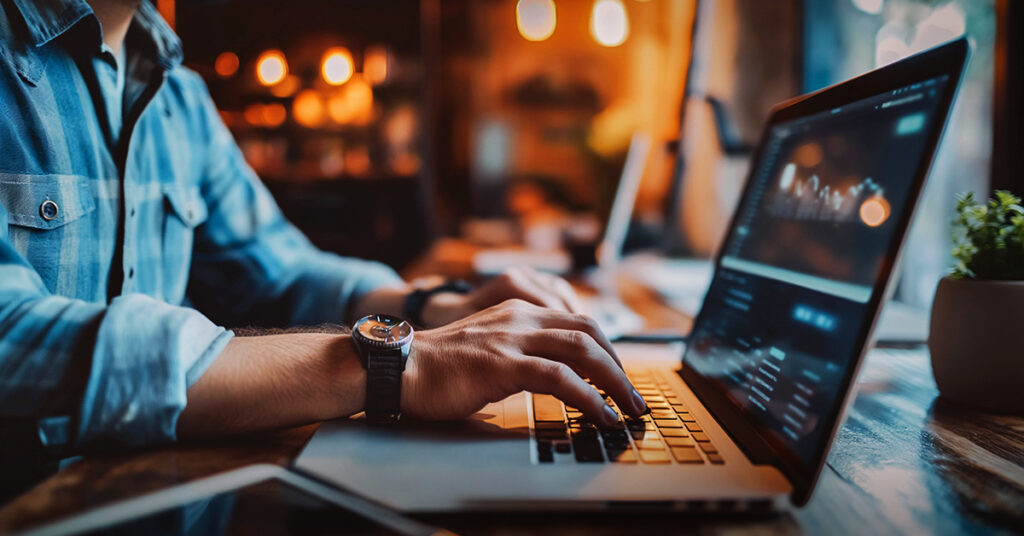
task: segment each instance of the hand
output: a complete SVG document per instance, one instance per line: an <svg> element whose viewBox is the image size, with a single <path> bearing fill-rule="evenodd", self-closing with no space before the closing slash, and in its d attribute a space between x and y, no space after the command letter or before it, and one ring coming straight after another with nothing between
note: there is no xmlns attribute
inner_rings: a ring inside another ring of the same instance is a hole
<svg viewBox="0 0 1024 536"><path fill-rule="evenodd" d="M539 306L571 313L579 313L582 309L579 298L568 282L557 276L539 272L529 268L513 268L488 281L473 292L465 295L450 293L442 293L432 296L425 305L422 317L428 326L435 327L447 324L508 300L517 299Z"/></svg>
<svg viewBox="0 0 1024 536"><path fill-rule="evenodd" d="M489 403L500 401L523 390L555 396L567 404L578 408L594 422L610 426L617 422L617 416L596 390L582 379L589 378L612 397L622 410L635 417L647 411L647 407L626 376L610 343L592 319L582 315L534 305L522 300L510 300L443 327L417 333L403 379L401 406L404 414L414 418L437 420L459 419L471 415Z"/></svg>

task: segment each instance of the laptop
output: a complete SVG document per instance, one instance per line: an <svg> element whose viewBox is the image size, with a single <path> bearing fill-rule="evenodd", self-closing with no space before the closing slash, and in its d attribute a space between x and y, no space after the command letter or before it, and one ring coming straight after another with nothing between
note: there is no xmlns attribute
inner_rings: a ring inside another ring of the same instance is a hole
<svg viewBox="0 0 1024 536"><path fill-rule="evenodd" d="M636 331L643 327L643 319L622 302L608 276L621 260L624 246L641 180L652 148L652 140L646 133L637 132L632 135L626 157L620 177L596 252L597 270L591 271L589 279L598 293L581 297L583 311L595 319L609 338L613 340L624 334ZM496 275L513 266L525 266L543 271L564 274L572 269L571 255L564 250L546 251L532 251L515 247L515 249L485 249L473 256L474 272L481 275Z"/></svg>
<svg viewBox="0 0 1024 536"><path fill-rule="evenodd" d="M624 164L604 226L597 253L598 266L614 265L620 259L635 201L652 146L652 140L646 133L637 132L632 135ZM482 250L475 255L473 261L474 271L480 275L496 275L513 266L525 266L548 272L563 274L571 271L572 263L569 253L563 250L543 251L532 251L520 248L495 248Z"/></svg>
<svg viewBox="0 0 1024 536"><path fill-rule="evenodd" d="M715 263L714 275L685 349L670 346L620 347L626 371L653 411L640 419L623 419L618 427L600 428L586 421L578 410L546 395L520 394L487 406L466 421L442 423L404 421L393 427L371 427L356 418L323 423L295 462L294 469L406 512L503 511L580 511L663 508L669 510L755 511L804 505L809 499L851 396L857 371L867 351L905 235L951 106L968 52L967 39L961 38L856 78L778 106L771 113L740 200Z"/></svg>

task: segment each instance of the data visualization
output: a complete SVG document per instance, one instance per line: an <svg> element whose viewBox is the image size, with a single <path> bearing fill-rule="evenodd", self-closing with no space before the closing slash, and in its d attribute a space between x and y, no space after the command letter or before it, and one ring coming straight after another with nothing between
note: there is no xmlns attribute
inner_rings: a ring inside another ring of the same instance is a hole
<svg viewBox="0 0 1024 536"><path fill-rule="evenodd" d="M716 384L745 413L803 460L813 460L852 365L873 312L869 305L903 219L912 204L911 193L920 168L946 80L939 77L814 115L774 125L769 131L735 221L725 243L720 264L693 329L685 358L687 365Z"/></svg>
<svg viewBox="0 0 1024 536"><path fill-rule="evenodd" d="M724 252L734 267L774 267L768 277L785 277L792 282L814 285L817 290L831 291L837 296L866 301L899 222L900 211L909 193L927 140L925 135L934 119L940 81L932 80L906 95L889 93L809 117L774 126L768 133L765 149L751 180L755 182L739 213L739 223Z"/></svg>

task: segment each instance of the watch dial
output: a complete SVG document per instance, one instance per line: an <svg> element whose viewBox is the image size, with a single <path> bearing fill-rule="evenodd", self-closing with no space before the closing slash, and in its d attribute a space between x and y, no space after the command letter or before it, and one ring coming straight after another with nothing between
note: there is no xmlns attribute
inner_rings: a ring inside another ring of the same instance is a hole
<svg viewBox="0 0 1024 536"><path fill-rule="evenodd" d="M359 332L368 339L385 343L397 342L411 335L412 329L409 323L402 319L384 315L375 315L368 318L358 326Z"/></svg>

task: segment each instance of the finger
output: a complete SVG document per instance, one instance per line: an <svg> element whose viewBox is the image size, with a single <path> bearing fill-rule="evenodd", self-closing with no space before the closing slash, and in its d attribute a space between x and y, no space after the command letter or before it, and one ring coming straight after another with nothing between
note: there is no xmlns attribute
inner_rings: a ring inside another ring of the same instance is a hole
<svg viewBox="0 0 1024 536"><path fill-rule="evenodd" d="M565 363L581 374L591 379L595 385L604 390L614 399L622 410L637 418L646 412L647 406L622 369L607 351L602 348L592 337L581 331L558 329L536 330L524 337L520 347L525 354L541 356L547 359Z"/></svg>
<svg viewBox="0 0 1024 536"><path fill-rule="evenodd" d="M516 362L513 373L518 388L537 394L546 394L554 396L569 406L579 408L592 422L613 427L618 421L618 415L605 401L596 390L584 381L567 364L532 356L525 356Z"/></svg>
<svg viewBox="0 0 1024 536"><path fill-rule="evenodd" d="M612 344L594 319L582 314L573 314L549 310L537 310L534 314L536 320L542 328L555 329L565 329L581 331L591 336L612 358L622 369L622 365Z"/></svg>
<svg viewBox="0 0 1024 536"><path fill-rule="evenodd" d="M512 299L520 299L538 306L558 310L565 310L565 306L559 298L551 293L546 292L520 270L511 270L499 277L491 289L491 293L485 298L491 301L500 302Z"/></svg>
<svg viewBox="0 0 1024 536"><path fill-rule="evenodd" d="M563 302L565 310L572 313L579 313L583 312L582 304L572 287L568 282L559 277L535 271L535 270L525 271L525 276L530 279L539 287L543 290L555 296Z"/></svg>

